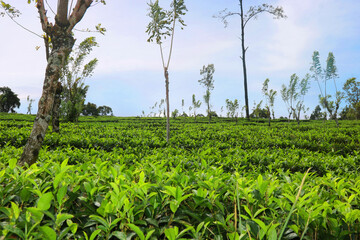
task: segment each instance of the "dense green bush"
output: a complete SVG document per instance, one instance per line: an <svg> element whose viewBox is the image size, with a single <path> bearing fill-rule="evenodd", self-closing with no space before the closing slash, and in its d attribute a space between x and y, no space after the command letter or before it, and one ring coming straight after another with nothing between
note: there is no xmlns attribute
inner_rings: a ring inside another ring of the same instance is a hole
<svg viewBox="0 0 360 240"><path fill-rule="evenodd" d="M284 229L282 239L355 239L359 237L360 227L359 191L360 187L359 167L360 163L359 150L360 128L357 122L348 121L341 124L341 128L336 128L334 123L310 122L302 123L299 127L294 123L275 122L270 129L265 122L254 125L244 125L241 120L237 123L219 118L207 125L207 119L201 119L196 123L189 119L174 118L172 125L172 136L168 145L165 141L165 119L99 117L95 118L81 118L78 124L68 123L62 124L60 134L48 133L37 163L25 170L15 165L33 125L31 116L11 115L0 115L0 239L18 238L27 239L277 239ZM302 181L307 168L311 168L303 186Z"/></svg>

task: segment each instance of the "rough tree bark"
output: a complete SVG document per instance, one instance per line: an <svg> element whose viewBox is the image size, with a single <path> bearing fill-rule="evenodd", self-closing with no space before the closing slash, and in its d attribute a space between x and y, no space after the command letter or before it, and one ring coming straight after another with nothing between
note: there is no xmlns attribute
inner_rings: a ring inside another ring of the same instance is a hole
<svg viewBox="0 0 360 240"><path fill-rule="evenodd" d="M60 72L66 58L71 53L75 40L72 35L72 31L75 25L80 21L91 4L94 0L78 0L70 16L67 15L68 9L68 0L58 0L58 7L54 25L49 22L46 13L44 5L44 0L37 0L37 6L40 17L42 28L45 34L51 38L52 48L47 60L47 65L45 73L45 78L43 86L43 91L38 106L38 110L30 136L25 146L21 158L18 163L20 166L29 165L29 166L36 162L51 119L56 92L58 88L58 81L60 76Z"/></svg>
<svg viewBox="0 0 360 240"><path fill-rule="evenodd" d="M52 112L52 131L58 133L60 130L60 123L59 118L60 120L60 114L59 109L60 111L61 100L62 86L61 82L58 82L57 84L57 88L55 94L54 102Z"/></svg>

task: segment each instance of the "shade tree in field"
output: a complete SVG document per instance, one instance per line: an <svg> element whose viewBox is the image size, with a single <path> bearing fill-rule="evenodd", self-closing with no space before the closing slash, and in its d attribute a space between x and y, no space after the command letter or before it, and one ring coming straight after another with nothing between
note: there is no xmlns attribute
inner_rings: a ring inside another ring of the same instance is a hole
<svg viewBox="0 0 360 240"><path fill-rule="evenodd" d="M343 112L343 115L346 116L346 119L355 119L359 120L360 118L360 82L355 80L357 79L355 78L349 78L345 83L343 87L343 89L345 92L345 98L349 104Z"/></svg>
<svg viewBox="0 0 360 240"><path fill-rule="evenodd" d="M196 110L201 107L201 103L202 104L200 100L196 100L195 94L193 94L192 97L192 108L188 108L190 109L188 110L191 111L191 109L193 109L194 115L194 120L196 123L196 116L197 118Z"/></svg>
<svg viewBox="0 0 360 240"><path fill-rule="evenodd" d="M210 100L211 92L214 88L214 79L213 77L215 70L214 64L208 64L206 67L205 64L201 70L200 68L200 75L202 75L202 79L198 80L199 84L204 86L206 90L205 93L204 97L204 101L207 105L207 115L209 119L209 124L211 121L211 107Z"/></svg>
<svg viewBox="0 0 360 240"><path fill-rule="evenodd" d="M176 23L178 22L182 29L186 25L181 17L186 14L187 9L184 0L172 0L170 7L170 10L164 10L159 4L159 0L155 0L155 2L150 1L149 6L149 11L148 15L151 19L151 20L147 27L146 32L149 35L148 42L156 42L159 46L165 80L166 96L166 115L167 119L166 130L166 136L167 142L169 142L170 134L170 114L169 91L169 72L168 72L172 54L174 38ZM168 37L170 37L170 47L166 60L165 58L163 48L163 41Z"/></svg>
<svg viewBox="0 0 360 240"><path fill-rule="evenodd" d="M113 116L113 112L111 107L107 106L104 105L104 106L97 107L95 103L92 103L88 102L87 104L82 107L82 114L85 116L95 116L93 117L102 116Z"/></svg>
<svg viewBox="0 0 360 240"><path fill-rule="evenodd" d="M27 110L27 114L30 114L31 116L32 105L35 100L30 98L30 95L28 95L27 98L28 105Z"/></svg>
<svg viewBox="0 0 360 240"><path fill-rule="evenodd" d="M96 104L88 102L87 104L83 106L82 110L82 114L85 116L99 116L100 112L100 111Z"/></svg>
<svg viewBox="0 0 360 240"><path fill-rule="evenodd" d="M161 117L164 116L164 117L166 116L166 112L164 104L165 104L165 99L161 99L159 105L158 104L158 109L159 115L157 116Z"/></svg>
<svg viewBox="0 0 360 240"><path fill-rule="evenodd" d="M228 99L226 99L226 101L227 117L235 118L236 123L237 122L238 114L239 105L239 101L236 99L233 101L232 101Z"/></svg>
<svg viewBox="0 0 360 240"><path fill-rule="evenodd" d="M268 78L264 81L262 90L264 97L265 95L266 102L266 106L268 118L269 127L271 123L271 112L274 120L275 117L274 112L274 105L275 97L277 93L277 91L272 89L269 89L268 82L269 84L269 80Z"/></svg>
<svg viewBox="0 0 360 240"><path fill-rule="evenodd" d="M174 118L174 119L179 116L179 111L180 110L176 109L173 111L172 112L171 116L172 114L172 118Z"/></svg>
<svg viewBox="0 0 360 240"><path fill-rule="evenodd" d="M61 101L55 101L54 108L60 107L60 111L54 111L53 117L56 119L61 115L65 121L72 122L77 122L83 108L86 96L89 86L85 84L85 80L90 77L91 77L97 64L98 60L95 58L84 64L85 59L89 55L93 48L98 45L94 37L90 37L82 41L78 47L69 55L65 61L65 64L61 71L61 75L60 79L62 86ZM53 125L53 129L58 126Z"/></svg>
<svg viewBox="0 0 360 240"><path fill-rule="evenodd" d="M311 114L310 116L310 120L318 120L323 119L324 116L323 115L322 110L320 106L321 105L317 105L314 110Z"/></svg>
<svg viewBox="0 0 360 240"><path fill-rule="evenodd" d="M222 11L215 17L219 18L224 24L226 28L228 25L228 19L233 16L237 16L240 17L240 21L241 37L240 36L241 44L241 56L244 82L245 102L246 118L250 120L248 97L247 77L246 56L246 52L249 47L245 47L245 31L246 27L250 20L255 19L262 13L267 13L271 15L276 19L287 18L282 7L275 7L271 5L265 4L260 5L256 6L250 6L246 12L244 9L243 4L244 0L239 0L240 12L236 12L230 11L226 9Z"/></svg>
<svg viewBox="0 0 360 240"><path fill-rule="evenodd" d="M285 103L286 104L289 115L289 121L292 115L296 120L299 125L300 123L301 112L306 112L306 109L304 104L305 96L307 93L310 87L309 85L309 81L310 75L307 74L300 82L300 78L294 73L290 78L290 81L288 86L287 86L283 84L281 90L281 94L282 98Z"/></svg>
<svg viewBox="0 0 360 240"><path fill-rule="evenodd" d="M8 87L0 87L0 112L2 112L9 113L9 112L13 113L15 112L14 108L19 108L21 104L20 105L20 100L16 94Z"/></svg>
<svg viewBox="0 0 360 240"><path fill-rule="evenodd" d="M111 107L104 105L103 106L99 106L98 109L99 115L102 116L113 116L113 111Z"/></svg>
<svg viewBox="0 0 360 240"><path fill-rule="evenodd" d="M262 108L262 106L263 100L261 100L257 105L255 101L254 100L253 110L252 108L252 113L250 115L251 118L255 118L257 119L264 118L268 118L268 110L266 108Z"/></svg>
<svg viewBox="0 0 360 240"><path fill-rule="evenodd" d="M312 77L318 84L320 92L319 98L320 102L324 109L326 109L329 114L330 119L334 119L338 127L339 125L337 115L341 102L344 97L343 93L337 89L336 80L338 77L337 68L335 64L335 58L332 52L329 52L326 62L326 68L322 69L320 61L320 55L318 51L314 51L312 58L312 61L310 69L312 73ZM335 91L335 97L332 99L332 95L328 94L327 90L327 81L333 80ZM320 82L324 82L324 86L322 87ZM327 118L326 114L324 118Z"/></svg>
<svg viewBox="0 0 360 240"><path fill-rule="evenodd" d="M24 148L24 151L18 164L22 166L26 164L30 165L36 162L51 119L55 97L61 84L59 84L59 79L61 75L61 70L68 56L72 51L75 40L73 32L74 27L82 20L88 8L94 3L100 2L105 4L105 0L83 0L71 1L71 3L67 0L58 0L56 11L55 21L51 23L48 18L44 0L28 0L28 4L35 2L39 14L41 26L44 33L43 35L46 52L47 65L45 73L45 77L43 87L43 91L38 106L38 110L30 136Z"/></svg>

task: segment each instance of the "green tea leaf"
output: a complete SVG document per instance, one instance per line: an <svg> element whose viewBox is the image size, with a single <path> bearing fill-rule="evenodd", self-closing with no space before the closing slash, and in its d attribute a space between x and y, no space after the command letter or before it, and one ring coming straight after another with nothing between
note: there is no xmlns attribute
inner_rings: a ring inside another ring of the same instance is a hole
<svg viewBox="0 0 360 240"><path fill-rule="evenodd" d="M57 202L59 203L60 207L63 203L64 198L67 192L67 185L66 185L62 186L62 187L58 189L57 196Z"/></svg>
<svg viewBox="0 0 360 240"><path fill-rule="evenodd" d="M17 162L17 159L15 158L13 158L9 160L9 167L12 171L16 166Z"/></svg>
<svg viewBox="0 0 360 240"><path fill-rule="evenodd" d="M109 227L109 225L105 219L97 215L90 215L90 219L94 220L99 223L102 224L107 230Z"/></svg>
<svg viewBox="0 0 360 240"><path fill-rule="evenodd" d="M63 214L61 213L56 216L56 220L55 224L58 225L59 225L66 220L69 219L73 218L74 216L70 214Z"/></svg>
<svg viewBox="0 0 360 240"><path fill-rule="evenodd" d="M145 240L148 240L152 235L155 231L155 229L151 230L147 233Z"/></svg>
<svg viewBox="0 0 360 240"><path fill-rule="evenodd" d="M91 235L89 239L90 240L94 240L95 239L97 235L100 235L98 234L102 231L99 229L98 229L94 231Z"/></svg>
<svg viewBox="0 0 360 240"><path fill-rule="evenodd" d="M35 222L38 223L42 220L44 215L42 211L40 209L32 207L30 207L26 209L28 210L26 211L30 212Z"/></svg>
<svg viewBox="0 0 360 240"><path fill-rule="evenodd" d="M63 178L63 177L65 173L66 172L60 172L60 173L56 175L53 181L54 190L55 188L56 190L58 186L61 180L62 182Z"/></svg>
<svg viewBox="0 0 360 240"><path fill-rule="evenodd" d="M47 226L43 226L39 227L40 230L45 237L45 239L50 240L56 240L56 232L51 228Z"/></svg>
<svg viewBox="0 0 360 240"><path fill-rule="evenodd" d="M37 208L41 210L44 210L45 211L49 209L51 205L51 201L53 200L53 196L51 192L50 192L43 194L39 199L37 204Z"/></svg>
<svg viewBox="0 0 360 240"><path fill-rule="evenodd" d="M126 240L126 234L122 232L118 231L115 231L111 233L110 237L111 239L111 236L114 236L121 240Z"/></svg>
<svg viewBox="0 0 360 240"><path fill-rule="evenodd" d="M11 202L11 207L14 214L15 219L19 219L18 218L20 214L20 210L18 206L18 205L13 202Z"/></svg>
<svg viewBox="0 0 360 240"><path fill-rule="evenodd" d="M168 240L176 240L176 239L178 235L178 227L175 226L174 228L168 228L165 230L165 234Z"/></svg>
<svg viewBox="0 0 360 240"><path fill-rule="evenodd" d="M141 240L145 240L145 237L143 233L139 227L133 224L127 224L127 226L137 234L140 239Z"/></svg>

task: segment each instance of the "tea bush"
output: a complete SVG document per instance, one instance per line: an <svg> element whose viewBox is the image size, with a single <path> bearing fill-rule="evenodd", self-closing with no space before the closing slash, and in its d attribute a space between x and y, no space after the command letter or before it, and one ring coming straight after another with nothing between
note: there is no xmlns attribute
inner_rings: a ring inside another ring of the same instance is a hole
<svg viewBox="0 0 360 240"><path fill-rule="evenodd" d="M298 127L295 123L277 122L270 128L261 122L253 125L240 121L236 124L226 119L217 118L215 123L207 124L204 118L195 123L190 119L172 119L172 134L169 145L165 139L165 119L104 117L100 118L81 118L78 124L62 123L60 134L48 133L37 163L26 169L19 168L16 164L22 153L22 148L31 130L33 116L7 114L0 116L0 239L191 239L360 239L360 213L359 204L360 178L358 174L360 163L359 150L360 128L356 121L342 122L339 129L333 123L306 122ZM311 167L308 177L304 173Z"/></svg>

